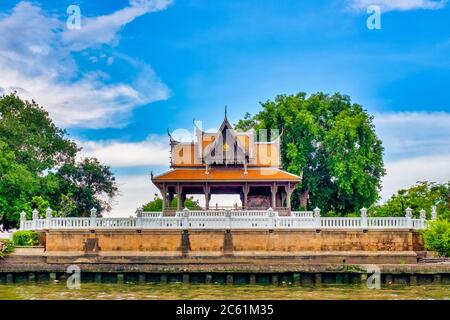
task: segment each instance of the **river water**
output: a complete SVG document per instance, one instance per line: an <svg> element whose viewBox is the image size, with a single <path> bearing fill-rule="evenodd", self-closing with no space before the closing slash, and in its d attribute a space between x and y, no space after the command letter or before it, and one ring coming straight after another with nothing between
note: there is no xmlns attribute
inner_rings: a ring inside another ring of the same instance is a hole
<svg viewBox="0 0 450 320"><path fill-rule="evenodd" d="M317 286L269 285L223 285L170 283L166 284L127 284L81 283L80 289L68 289L65 281L56 283L32 283L0 284L0 300L61 299L101 299L106 300L113 299L117 300L166 299L218 299L222 300L233 299L268 299L272 300L283 299L408 299L450 299L450 285L417 285L413 286L401 285L382 286L381 289L370 289L355 285L323 285Z"/></svg>

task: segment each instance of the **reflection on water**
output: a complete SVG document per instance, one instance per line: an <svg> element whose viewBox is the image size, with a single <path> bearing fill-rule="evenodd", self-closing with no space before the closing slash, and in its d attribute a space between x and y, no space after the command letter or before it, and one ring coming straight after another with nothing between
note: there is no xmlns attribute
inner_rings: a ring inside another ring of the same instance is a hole
<svg viewBox="0 0 450 320"><path fill-rule="evenodd" d="M120 300L153 299L269 299L273 300L282 299L417 299L450 299L450 285L428 285L418 286L395 285L382 288L378 290L365 288L358 285L324 285L320 286L266 285L222 285L192 284L188 285L179 283L163 284L116 284L82 283L81 288L71 290L67 288L65 282L54 283L22 284L0 285L0 299L115 299Z"/></svg>

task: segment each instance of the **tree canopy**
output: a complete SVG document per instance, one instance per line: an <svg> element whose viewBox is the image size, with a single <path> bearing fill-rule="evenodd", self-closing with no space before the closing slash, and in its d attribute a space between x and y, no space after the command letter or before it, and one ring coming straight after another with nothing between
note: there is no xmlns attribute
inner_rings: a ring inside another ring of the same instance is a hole
<svg viewBox="0 0 450 320"><path fill-rule="evenodd" d="M32 208L37 208L42 216L48 206L54 209L56 214L68 216L89 216L89 209L95 207L100 212L110 209L110 201L117 193L117 187L114 176L109 167L101 164L94 158L87 158L77 161L77 154L79 150L75 142L67 138L67 133L55 125L45 110L33 101L24 101L15 94L0 96L0 223L9 228L17 225L21 211L26 211L30 216Z"/></svg>
<svg viewBox="0 0 450 320"><path fill-rule="evenodd" d="M162 210L162 198L158 196L160 195L155 194L153 200L142 206L144 212L145 211L152 211L161 212ZM200 205L198 200L194 200L194 198L192 197L187 197L184 203L184 207L189 209L192 210L200 210L202 209ZM179 197L175 196L170 205L171 208L177 208L178 198Z"/></svg>
<svg viewBox="0 0 450 320"><path fill-rule="evenodd" d="M450 181L446 183L440 183L421 181L406 189L401 189L383 204L374 206L369 209L370 213L377 216L405 216L405 211L409 206L413 211L413 215L419 218L420 210L423 209L427 212L427 216L429 219L432 206L436 206L438 215L438 217L450 220Z"/></svg>
<svg viewBox="0 0 450 320"><path fill-rule="evenodd" d="M51 169L62 164L74 161L78 149L75 143L65 137L66 132L55 125L50 118L47 112L35 102L24 101L14 94L0 97L0 136L3 142L6 143L8 149L14 153L17 163L24 165L32 172L40 172L47 169Z"/></svg>
<svg viewBox="0 0 450 320"><path fill-rule="evenodd" d="M236 124L236 129L244 131L251 129L268 129L268 139L274 138L269 134L271 129L281 130L281 154L282 168L294 174L302 175L302 182L295 191L292 200L293 209L320 207L324 212L342 214L358 211L363 206L369 207L379 199L378 193L381 187L381 179L385 172L383 162L383 146L374 129L373 118L359 105L351 102L350 97L338 93L330 95L319 92L308 97L304 92L293 95L278 95L274 101L261 102L262 110L254 116L248 114Z"/></svg>

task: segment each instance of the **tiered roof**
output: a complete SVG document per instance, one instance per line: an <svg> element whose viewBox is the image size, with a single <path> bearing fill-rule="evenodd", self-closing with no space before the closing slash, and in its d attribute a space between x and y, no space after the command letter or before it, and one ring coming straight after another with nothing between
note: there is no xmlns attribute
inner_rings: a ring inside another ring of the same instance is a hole
<svg viewBox="0 0 450 320"><path fill-rule="evenodd" d="M280 163L280 137L270 142L260 142L255 140L255 135L253 130L246 132L236 132L225 115L224 121L216 133L204 132L196 126L196 141L190 142L183 142L175 141L170 135L171 153L171 166L172 170L153 178L153 182L180 181L296 181L300 181L300 177L279 169Z"/></svg>

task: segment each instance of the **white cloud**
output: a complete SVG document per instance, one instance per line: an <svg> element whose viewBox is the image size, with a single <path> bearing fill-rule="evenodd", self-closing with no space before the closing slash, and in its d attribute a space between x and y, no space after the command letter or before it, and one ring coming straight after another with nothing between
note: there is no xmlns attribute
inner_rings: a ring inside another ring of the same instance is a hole
<svg viewBox="0 0 450 320"><path fill-rule="evenodd" d="M380 5L382 12L395 11L404 11L421 9L426 10L436 10L444 8L448 0L349 0L348 3L349 8L356 11L366 11L369 6L374 5Z"/></svg>
<svg viewBox="0 0 450 320"><path fill-rule="evenodd" d="M123 142L111 140L103 141L82 141L78 143L83 148L79 156L90 157L97 157L101 162L113 167L128 167L151 166L168 166L170 161L169 156L169 147L168 138L154 135L150 135L145 141L131 142Z"/></svg>
<svg viewBox="0 0 450 320"><path fill-rule="evenodd" d="M442 182L450 180L450 146L448 142L450 135L450 113L444 112L398 112L394 113L382 113L375 115L374 122L377 134L382 139L385 150L385 160L386 176L383 178L381 196L384 202L400 189L410 187L418 181L429 181Z"/></svg>
<svg viewBox="0 0 450 320"><path fill-rule="evenodd" d="M448 142L450 135L450 113L444 112L398 112L396 113L383 113L375 115L374 122L377 133L383 142L387 160L398 160L402 158L406 158L424 156L450 154L450 145Z"/></svg>
<svg viewBox="0 0 450 320"><path fill-rule="evenodd" d="M146 13L166 8L170 2L166 0L149 0L147 1L132 1L128 7L106 16L86 19L86 25L79 30L67 30L64 22L46 13L39 7L28 2L21 2L16 5L10 14L0 16L0 93L15 91L25 99L34 99L45 107L58 125L98 128L103 127L119 127L124 126L130 111L134 108L154 101L168 99L170 90L160 80L151 67L141 62L133 61L130 67L129 73L136 73L133 83L112 82L108 74L97 70L81 70L72 52L84 49L88 50L91 46L97 49L100 44L108 45L118 41L119 33L125 25L137 17ZM113 60L109 59L107 63L111 64Z"/></svg>
<svg viewBox="0 0 450 320"><path fill-rule="evenodd" d="M62 34L62 39L65 44L69 46L71 50L78 51L88 48L94 45L107 43L112 44L117 40L117 35L125 25L131 22L138 17L150 12L154 12L166 9L171 4L171 0L145 0L137 1L135 0L130 2L130 6L117 11L109 15L102 16L91 18L82 18L81 23L81 29L66 29Z"/></svg>
<svg viewBox="0 0 450 320"><path fill-rule="evenodd" d="M445 182L450 181L450 154L439 155L428 157L420 157L398 160L400 161L386 162L386 168L387 174L383 180L383 188L381 194L382 200L384 201L388 199L400 189L409 187L413 185L418 181L422 181Z"/></svg>
<svg viewBox="0 0 450 320"><path fill-rule="evenodd" d="M134 216L137 208L153 199L155 193L159 194L158 189L152 184L151 180L150 175L126 175L116 177L120 193L114 201L113 203L111 212L106 214L106 216L125 217Z"/></svg>

